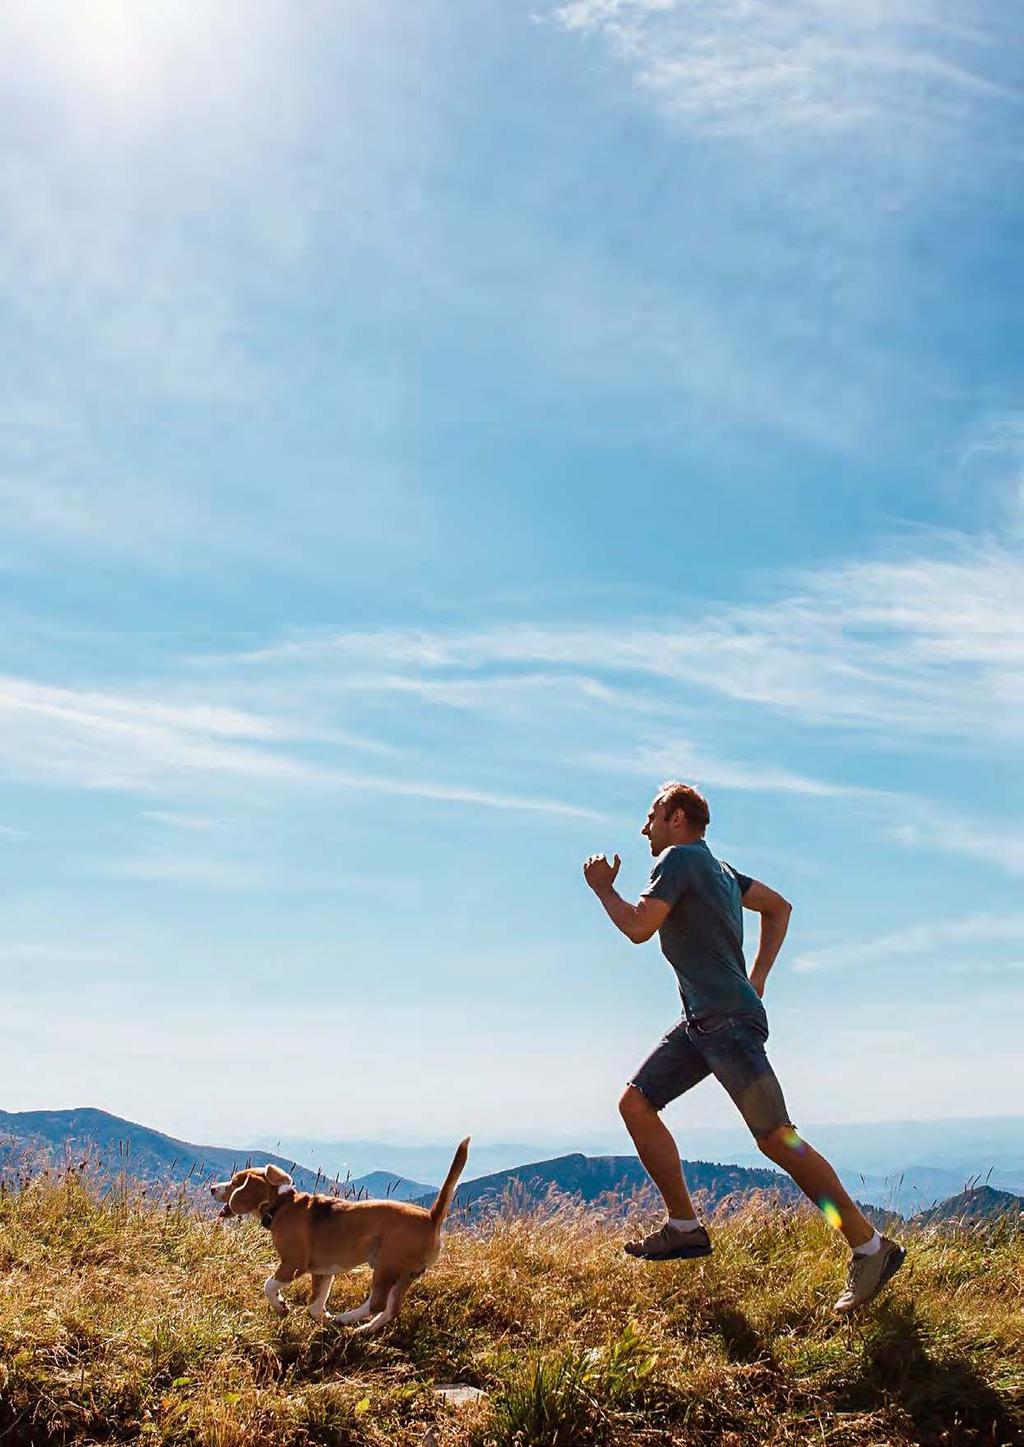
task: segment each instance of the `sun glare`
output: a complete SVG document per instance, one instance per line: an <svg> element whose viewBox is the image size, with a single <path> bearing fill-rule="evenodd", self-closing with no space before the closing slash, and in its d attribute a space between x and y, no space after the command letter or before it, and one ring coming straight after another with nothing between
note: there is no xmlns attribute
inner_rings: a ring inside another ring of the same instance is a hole
<svg viewBox="0 0 1024 1447"><path fill-rule="evenodd" d="M73 7L69 14L69 41L85 77L112 88L121 89L139 67L141 56L143 23L138 6L131 5L128 0L90 0L90 4Z"/></svg>
<svg viewBox="0 0 1024 1447"><path fill-rule="evenodd" d="M77 86L94 97L104 97L118 109L141 109L157 100L169 77L174 75L183 45L187 47L191 35L204 35L203 9L180 0L150 0L144 5L135 0L90 0L86 3L68 5L63 15L63 38L53 37L54 47L63 49Z"/></svg>

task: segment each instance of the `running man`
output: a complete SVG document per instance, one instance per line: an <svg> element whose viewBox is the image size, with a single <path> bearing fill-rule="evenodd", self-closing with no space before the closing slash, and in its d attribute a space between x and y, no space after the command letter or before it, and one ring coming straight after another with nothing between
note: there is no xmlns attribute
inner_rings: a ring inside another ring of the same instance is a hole
<svg viewBox="0 0 1024 1447"><path fill-rule="evenodd" d="M831 1165L797 1135L765 1049L769 1029L762 998L767 977L785 938L792 906L779 894L714 857L703 838L710 819L708 803L695 788L675 782L661 786L642 830L656 861L647 887L636 906L623 899L614 887L621 860L593 854L584 864L584 876L614 924L632 943L645 943L659 932L662 951L677 975L684 1015L642 1064L620 1098L619 1109L642 1162L663 1197L668 1219L657 1231L624 1247L630 1255L654 1261L708 1256L713 1251L708 1232L698 1220L683 1177L679 1151L659 1112L710 1074L715 1076L733 1099L763 1154L786 1172L844 1236L852 1250L847 1286L833 1307L841 1315L869 1302L903 1264L904 1249L874 1230L843 1187ZM748 978L743 953L743 907L761 915L759 947Z"/></svg>

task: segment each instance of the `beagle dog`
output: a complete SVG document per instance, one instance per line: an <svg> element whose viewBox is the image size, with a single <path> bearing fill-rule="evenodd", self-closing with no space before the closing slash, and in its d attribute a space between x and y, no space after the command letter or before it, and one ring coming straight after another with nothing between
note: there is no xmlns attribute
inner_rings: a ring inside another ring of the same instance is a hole
<svg viewBox="0 0 1024 1447"><path fill-rule="evenodd" d="M273 1164L237 1171L229 1181L210 1185L213 1198L224 1203L223 1218L255 1213L270 1231L280 1262L263 1289L274 1311L283 1316L288 1310L280 1288L308 1272L313 1279L309 1311L316 1321L335 1320L373 1334L398 1316L407 1288L439 1257L441 1228L468 1157L469 1137L459 1144L447 1176L431 1209L392 1200L353 1201L297 1191L288 1173ZM369 1296L361 1306L334 1317L325 1309L335 1276L365 1263L374 1269Z"/></svg>

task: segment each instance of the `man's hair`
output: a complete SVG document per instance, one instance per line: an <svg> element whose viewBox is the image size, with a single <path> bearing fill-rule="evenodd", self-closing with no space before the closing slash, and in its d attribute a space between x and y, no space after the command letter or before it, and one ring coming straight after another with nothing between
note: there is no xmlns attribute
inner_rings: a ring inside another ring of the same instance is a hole
<svg viewBox="0 0 1024 1447"><path fill-rule="evenodd" d="M664 815L667 822L677 810L681 809L689 821L704 831L710 822L710 811L707 801L701 793L690 785L671 780L660 787L656 800L664 806Z"/></svg>

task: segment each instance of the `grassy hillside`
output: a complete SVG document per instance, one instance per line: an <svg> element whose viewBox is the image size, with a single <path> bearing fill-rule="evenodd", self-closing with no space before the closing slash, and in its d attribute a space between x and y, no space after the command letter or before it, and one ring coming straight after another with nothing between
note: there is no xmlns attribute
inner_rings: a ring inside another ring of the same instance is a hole
<svg viewBox="0 0 1024 1447"><path fill-rule="evenodd" d="M101 1199L76 1173L7 1182L0 1191L0 1441L7 1447L114 1442L250 1447L370 1444L550 1444L715 1444L998 1444L1024 1441L1024 1236L1004 1224L962 1234L918 1233L909 1238L910 1262L883 1301L852 1324L835 1322L827 1311L842 1282L841 1244L814 1213L774 1214L756 1204L720 1223L710 1261L649 1266L622 1255L620 1226L578 1205L452 1231L439 1264L413 1289L398 1327L364 1340L333 1324L317 1328L303 1311L278 1322L266 1308L261 1289L272 1256L267 1235L254 1221L224 1227L196 1217L187 1204L114 1190ZM470 1407L447 1408L432 1387L453 1381L481 1386L487 1397ZM366 1278L359 1273L336 1284L332 1307L338 1311L363 1299ZM308 1288L301 1282L288 1296L304 1302Z"/></svg>

